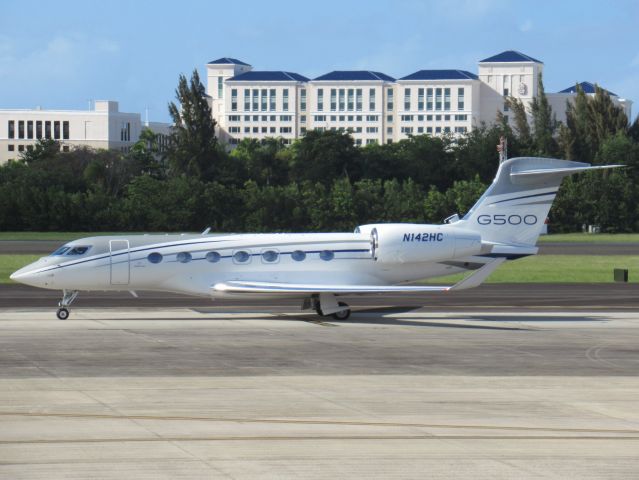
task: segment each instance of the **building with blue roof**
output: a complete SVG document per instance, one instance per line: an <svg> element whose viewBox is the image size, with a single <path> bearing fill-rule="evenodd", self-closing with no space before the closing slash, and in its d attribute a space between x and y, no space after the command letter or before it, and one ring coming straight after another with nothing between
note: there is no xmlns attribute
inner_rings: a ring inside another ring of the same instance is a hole
<svg viewBox="0 0 639 480"><path fill-rule="evenodd" d="M569 87L558 92L559 93L564 93L577 94L577 86L579 86L586 94L590 94L594 95L596 92L596 84L589 82L585 81L583 82L579 82ZM611 96L617 97L617 95L609 90L603 89L606 92Z"/></svg>
<svg viewBox="0 0 639 480"><path fill-rule="evenodd" d="M314 81L371 81L394 82L395 79L383 73L365 70L352 70L350 71L333 71L315 78Z"/></svg>
<svg viewBox="0 0 639 480"><path fill-rule="evenodd" d="M333 70L311 79L299 73L281 70L254 70L251 65L232 57L222 57L207 63L207 97L217 124L220 139L232 145L246 138L278 137L289 144L312 129L349 131L357 145L390 143L421 134L460 136L483 124L493 123L499 111L508 122L511 116L506 101L506 97L514 97L528 107L539 94L537 85L544 68L543 61L516 50L507 50L479 60L477 73L455 68L423 69L395 77L375 70ZM576 85L555 93L545 93L558 121L565 121L566 102L573 101L576 95ZM608 91L615 103L624 109L630 119L631 102ZM580 87L589 95L594 95L595 85L589 82L580 82Z"/></svg>

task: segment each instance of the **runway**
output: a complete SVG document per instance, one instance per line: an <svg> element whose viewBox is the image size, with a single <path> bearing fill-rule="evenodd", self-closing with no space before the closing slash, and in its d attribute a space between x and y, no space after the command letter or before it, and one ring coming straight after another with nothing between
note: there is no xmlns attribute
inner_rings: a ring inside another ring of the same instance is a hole
<svg viewBox="0 0 639 480"><path fill-rule="evenodd" d="M256 313L256 309L231 306L180 308L77 308L69 321L55 321L51 309L30 307L0 309L0 478L97 478L102 479L247 478L419 478L532 479L635 478L639 467L639 414L635 405L639 394L639 324L633 311L543 309L488 311L458 307L455 311L371 309L365 304L347 321L339 322L283 308L275 313Z"/></svg>

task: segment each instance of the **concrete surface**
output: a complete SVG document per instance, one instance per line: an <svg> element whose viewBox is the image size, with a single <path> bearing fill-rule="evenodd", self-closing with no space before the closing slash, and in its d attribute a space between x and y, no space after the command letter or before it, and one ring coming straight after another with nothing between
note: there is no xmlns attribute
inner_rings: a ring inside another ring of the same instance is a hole
<svg viewBox="0 0 639 480"><path fill-rule="evenodd" d="M68 322L55 320L51 309L0 310L0 478L182 479L187 478L337 478L614 479L639 478L639 371L638 322L633 312L453 312L355 313L348 322L322 321L311 315L231 313L201 309L76 309Z"/></svg>

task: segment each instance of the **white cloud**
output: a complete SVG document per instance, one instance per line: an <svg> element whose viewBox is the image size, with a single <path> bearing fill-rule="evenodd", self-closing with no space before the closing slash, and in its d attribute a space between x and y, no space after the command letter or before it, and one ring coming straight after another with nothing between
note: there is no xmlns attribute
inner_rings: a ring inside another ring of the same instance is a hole
<svg viewBox="0 0 639 480"><path fill-rule="evenodd" d="M527 19L524 23L519 26L519 30L522 32L528 32L532 30L533 26L533 24L531 20L529 19Z"/></svg>

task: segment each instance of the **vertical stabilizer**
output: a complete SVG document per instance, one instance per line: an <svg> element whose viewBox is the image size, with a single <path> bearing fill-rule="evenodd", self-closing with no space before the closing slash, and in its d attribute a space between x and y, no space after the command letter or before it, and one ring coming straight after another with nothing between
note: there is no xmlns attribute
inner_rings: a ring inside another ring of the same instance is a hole
<svg viewBox="0 0 639 480"><path fill-rule="evenodd" d="M535 245L563 178L571 174L591 170L616 167L620 165L595 166L585 163L548 158L523 157L508 159L500 165L493 183L458 224L463 227L480 233L483 242L490 242L515 245Z"/></svg>

